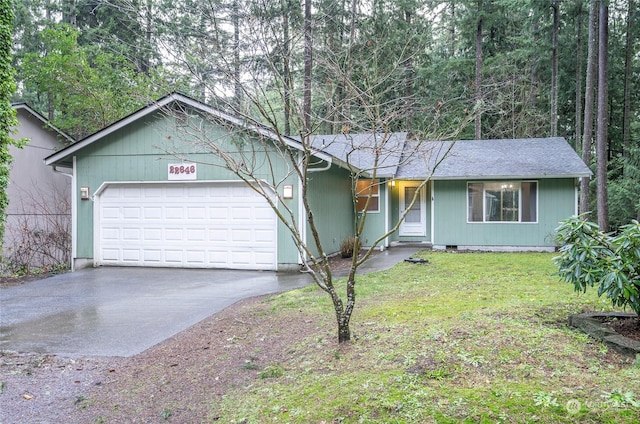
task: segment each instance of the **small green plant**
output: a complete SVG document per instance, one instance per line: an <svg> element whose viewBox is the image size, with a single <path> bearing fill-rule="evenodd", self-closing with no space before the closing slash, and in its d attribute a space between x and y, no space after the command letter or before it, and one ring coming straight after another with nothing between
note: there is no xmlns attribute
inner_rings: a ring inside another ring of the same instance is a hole
<svg viewBox="0 0 640 424"><path fill-rule="evenodd" d="M161 413L161 415L164 420L168 420L172 415L172 411L170 409L166 408L164 408Z"/></svg>
<svg viewBox="0 0 640 424"><path fill-rule="evenodd" d="M637 265L640 261L640 223L634 221L630 224L622 227L617 235L613 236L602 232L595 223L586 220L585 214L562 221L557 230L556 239L560 246L560 255L554 258L554 262L558 267L558 273L563 280L574 285L574 290L585 292L588 287L598 286L598 296L605 294L616 307L630 307L635 313L640 314L640 269Z"/></svg>
<svg viewBox="0 0 640 424"><path fill-rule="evenodd" d="M536 406L540 406L545 408L554 407L558 407L558 402L553 391L549 393L544 391L541 391L534 394L534 402Z"/></svg>
<svg viewBox="0 0 640 424"><path fill-rule="evenodd" d="M284 368L278 364L274 364L274 365L267 366L258 376L262 379L275 378L279 378L283 376L284 374Z"/></svg>
<svg viewBox="0 0 640 424"><path fill-rule="evenodd" d="M340 245L340 249L341 257L344 258L349 258L353 256L355 247L356 241L354 237L348 237L342 241Z"/></svg>
<svg viewBox="0 0 640 424"><path fill-rule="evenodd" d="M247 360L246 359L243 365L243 369L248 370L255 370L259 369L259 366L254 362L254 358L251 358Z"/></svg>

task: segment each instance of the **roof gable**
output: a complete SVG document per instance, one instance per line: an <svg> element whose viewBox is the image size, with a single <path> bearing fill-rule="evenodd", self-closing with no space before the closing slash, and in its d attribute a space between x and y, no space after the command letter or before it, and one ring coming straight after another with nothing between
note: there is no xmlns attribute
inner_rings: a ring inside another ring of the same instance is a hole
<svg viewBox="0 0 640 424"><path fill-rule="evenodd" d="M300 143L292 138L278 134L256 122L241 119L211 107L197 100L178 93L172 93L131 114L66 148L46 158L45 164L52 165L70 162L70 158L78 151L99 141L120 129L160 111L174 103L182 104L209 115L216 119L237 127L242 128L275 141L282 142L296 149L301 149ZM331 157L321 152L312 152L321 159L331 162Z"/></svg>
<svg viewBox="0 0 640 424"><path fill-rule="evenodd" d="M28 105L29 104L23 103L16 103L11 105L16 111L18 115L18 119L20 118L20 114L23 113L31 116L37 121L41 123L42 128L46 129L54 133L67 143L71 143L75 142L75 139L61 130L56 127L47 119Z"/></svg>

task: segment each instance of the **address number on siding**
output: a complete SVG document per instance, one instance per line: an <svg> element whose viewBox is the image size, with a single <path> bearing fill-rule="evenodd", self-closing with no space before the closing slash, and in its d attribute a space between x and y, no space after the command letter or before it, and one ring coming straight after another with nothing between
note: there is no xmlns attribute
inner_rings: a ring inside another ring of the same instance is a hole
<svg viewBox="0 0 640 424"><path fill-rule="evenodd" d="M168 164L168 180L196 180L196 173L197 171L196 164L188 163L183 163L179 164Z"/></svg>

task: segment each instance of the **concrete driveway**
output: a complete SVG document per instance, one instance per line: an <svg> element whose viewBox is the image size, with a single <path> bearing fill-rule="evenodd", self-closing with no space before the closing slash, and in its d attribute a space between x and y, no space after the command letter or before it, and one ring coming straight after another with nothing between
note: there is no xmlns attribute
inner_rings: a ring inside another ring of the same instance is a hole
<svg viewBox="0 0 640 424"><path fill-rule="evenodd" d="M0 350L47 353L63 356L133 356L185 329L207 317L244 298L290 290L311 284L311 279L306 274L246 271L118 267L84 269L0 290ZM363 273L388 268L414 253L417 249L393 248L371 258L361 269Z"/></svg>

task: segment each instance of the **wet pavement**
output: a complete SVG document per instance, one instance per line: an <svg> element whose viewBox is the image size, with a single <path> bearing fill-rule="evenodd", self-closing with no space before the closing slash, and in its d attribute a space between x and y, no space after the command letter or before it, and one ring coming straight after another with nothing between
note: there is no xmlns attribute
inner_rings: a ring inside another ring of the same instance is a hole
<svg viewBox="0 0 640 424"><path fill-rule="evenodd" d="M0 350L47 353L63 356L133 356L235 303L245 298L290 290L312 284L311 278L305 274L250 271L152 268L120 267L102 267L85 269L30 282L17 286L0 289ZM361 267L359 274L386 269L411 256L418 248L394 247L374 256Z"/></svg>

